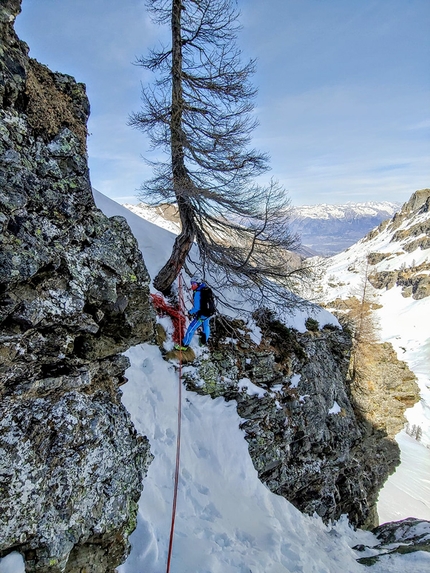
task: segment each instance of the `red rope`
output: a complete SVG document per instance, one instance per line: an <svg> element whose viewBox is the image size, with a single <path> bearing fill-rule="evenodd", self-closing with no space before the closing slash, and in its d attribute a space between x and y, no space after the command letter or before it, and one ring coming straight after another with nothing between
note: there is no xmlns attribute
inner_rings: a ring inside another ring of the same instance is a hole
<svg viewBox="0 0 430 573"><path fill-rule="evenodd" d="M170 534L168 552L166 573L170 572L174 532L176 513L179 476L181 439L181 416L182 394L182 352L180 349L179 354L179 362L178 379L179 383L178 390L178 407L177 430L176 459L173 500L172 507L172 512ZM183 309L185 308L183 296L182 281L181 273L179 275L178 279L179 301L179 307L182 312L182 319L183 317ZM179 328L182 323L179 320ZM185 319L183 319L183 323L185 326ZM180 340L182 341L183 333Z"/></svg>
<svg viewBox="0 0 430 573"><path fill-rule="evenodd" d="M163 296L156 294L151 294L154 306L159 314L164 315L168 315L172 318L173 326L174 326L173 341L178 344L182 344L185 332L185 328L184 303L182 289L182 278L181 280L181 285L179 289L179 308L176 308L166 302Z"/></svg>

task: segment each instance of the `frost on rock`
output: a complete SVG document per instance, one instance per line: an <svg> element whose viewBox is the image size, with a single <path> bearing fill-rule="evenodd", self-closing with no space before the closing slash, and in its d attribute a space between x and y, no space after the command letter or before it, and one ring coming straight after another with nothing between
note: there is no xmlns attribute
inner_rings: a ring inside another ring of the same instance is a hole
<svg viewBox="0 0 430 573"><path fill-rule="evenodd" d="M388 569L388 564L394 555L413 555L415 552L422 551L430 554L430 522L413 518L409 518L401 521L386 523L374 529L373 532L379 542L371 546L361 545L355 547L362 555L357 561L364 565L371 566L379 563L383 565L386 564ZM430 563L430 556L428 556L428 563Z"/></svg>

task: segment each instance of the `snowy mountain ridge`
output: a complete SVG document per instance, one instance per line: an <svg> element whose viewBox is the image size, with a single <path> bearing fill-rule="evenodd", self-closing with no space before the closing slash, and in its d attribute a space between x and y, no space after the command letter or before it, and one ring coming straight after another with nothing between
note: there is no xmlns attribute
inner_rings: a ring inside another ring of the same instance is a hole
<svg viewBox="0 0 430 573"><path fill-rule="evenodd" d="M373 201L365 203L349 203L342 205L318 205L300 206L293 208L290 221L292 231L297 232L301 238L302 244L318 254L326 256L330 256L340 252L355 243L383 221L393 216L400 206L398 203Z"/></svg>
<svg viewBox="0 0 430 573"><path fill-rule="evenodd" d="M381 202L375 201L361 203L357 202L349 202L345 204L326 204L306 205L294 206L293 210L293 220L302 218L321 219L350 219L363 216L378 217L383 217L387 218L393 216L397 211L401 205L400 203L384 201Z"/></svg>
<svg viewBox="0 0 430 573"><path fill-rule="evenodd" d="M361 203L357 202L349 202L345 204L322 204L294 206L292 209L292 220L300 218L325 219L349 219L362 216L381 217L389 218L393 216L398 210L402 203L384 201L380 202L374 201ZM126 203L123 206L143 218L160 226L169 230L176 229L175 222L179 219L174 207L170 206L170 211L164 207L153 207L142 202L137 205ZM166 223L170 220L173 225L171 227Z"/></svg>
<svg viewBox="0 0 430 573"><path fill-rule="evenodd" d="M336 286L335 281L325 282L326 292L323 298L345 295L345 291L358 283L365 263L368 268L368 278L375 288L379 288L379 284L373 284L378 273L392 273L390 281L383 285L388 290L396 285L401 286L403 282L399 278L404 270L409 269L409 281L411 288L403 296L417 298L416 293L418 287L417 280L413 285L413 278L424 278L424 285L428 284L427 276L430 269L430 210L429 206L430 190L426 189L415 192L411 198L393 218L382 223L359 241L338 255L334 256L327 260L327 276L335 277L340 274L348 280L347 284L340 284ZM378 292L381 297L384 292Z"/></svg>
<svg viewBox="0 0 430 573"><path fill-rule="evenodd" d="M175 234L179 234L180 230L180 224L179 215L176 207L167 205L156 207L151 206L144 203L140 203L136 205L125 203L123 206L140 217L154 224Z"/></svg>

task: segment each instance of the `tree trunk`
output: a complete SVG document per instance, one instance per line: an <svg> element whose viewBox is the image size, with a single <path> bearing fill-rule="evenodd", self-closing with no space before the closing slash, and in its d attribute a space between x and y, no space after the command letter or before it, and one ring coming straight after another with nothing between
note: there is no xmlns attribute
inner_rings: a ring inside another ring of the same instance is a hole
<svg viewBox="0 0 430 573"><path fill-rule="evenodd" d="M182 127L182 118L184 107L182 84L182 39L181 20L182 0L172 0L172 9L171 25L172 35L172 97L170 126L171 144L172 180L182 226L182 230L176 239L169 259L153 281L154 287L165 294L169 293L172 285L183 266L193 243L195 235L193 221L193 209L190 202L189 197L193 185L185 166L184 151L183 147L185 138Z"/></svg>
<svg viewBox="0 0 430 573"><path fill-rule="evenodd" d="M165 294L169 294L173 283L181 270L193 243L193 239L187 234L182 232L176 239L173 248L172 253L169 259L154 279L153 284L155 288Z"/></svg>

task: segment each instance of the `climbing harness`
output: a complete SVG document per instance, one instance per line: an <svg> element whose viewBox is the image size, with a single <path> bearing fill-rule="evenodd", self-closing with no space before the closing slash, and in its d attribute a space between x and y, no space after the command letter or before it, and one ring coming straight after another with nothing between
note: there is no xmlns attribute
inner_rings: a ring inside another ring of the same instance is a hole
<svg viewBox="0 0 430 573"><path fill-rule="evenodd" d="M179 352L178 383L178 406L177 429L176 458L172 512L170 534L168 552L166 573L170 573L170 568L172 553L174 531L176 515L177 499L179 476L180 460L181 438L181 427L182 383L182 351L180 347ZM185 305L183 296L182 279L181 272L178 277L179 307L182 320L179 320L178 329L183 331L180 334L179 344L181 342L183 337L185 324L184 311Z"/></svg>

